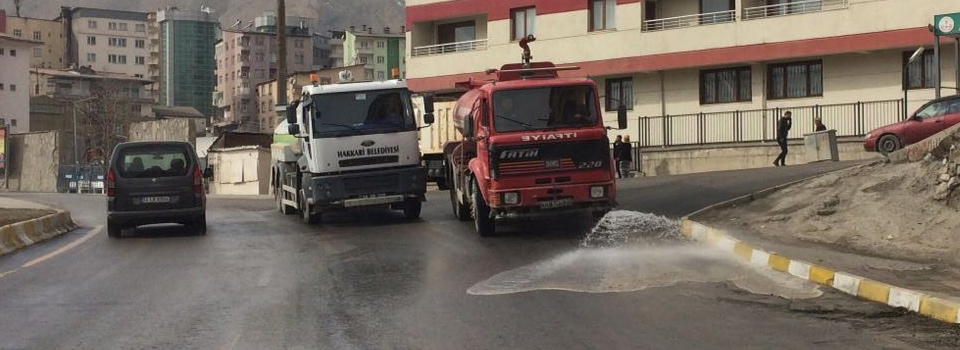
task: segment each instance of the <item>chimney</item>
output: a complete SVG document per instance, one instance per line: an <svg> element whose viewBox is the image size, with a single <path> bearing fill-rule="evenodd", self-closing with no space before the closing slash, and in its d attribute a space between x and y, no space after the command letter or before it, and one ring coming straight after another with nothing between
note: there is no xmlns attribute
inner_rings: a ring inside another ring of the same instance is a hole
<svg viewBox="0 0 960 350"><path fill-rule="evenodd" d="M363 25L362 27L362 31L367 31L367 25Z"/></svg>
<svg viewBox="0 0 960 350"><path fill-rule="evenodd" d="M349 32L355 32L356 28L355 26L350 26L349 28Z"/></svg>
<svg viewBox="0 0 960 350"><path fill-rule="evenodd" d="M368 28L367 29L367 33L369 34L373 34L373 29L374 28L370 27Z"/></svg>

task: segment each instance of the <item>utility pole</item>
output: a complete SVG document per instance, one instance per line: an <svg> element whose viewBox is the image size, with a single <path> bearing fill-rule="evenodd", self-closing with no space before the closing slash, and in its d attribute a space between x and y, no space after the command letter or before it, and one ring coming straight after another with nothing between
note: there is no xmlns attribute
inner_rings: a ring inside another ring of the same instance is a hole
<svg viewBox="0 0 960 350"><path fill-rule="evenodd" d="M285 107L287 103L287 54L286 29L285 0L277 0L277 30L276 28L278 43L278 65L276 82L277 88L276 104L278 113L282 110L285 111ZM281 120L285 117L282 115Z"/></svg>

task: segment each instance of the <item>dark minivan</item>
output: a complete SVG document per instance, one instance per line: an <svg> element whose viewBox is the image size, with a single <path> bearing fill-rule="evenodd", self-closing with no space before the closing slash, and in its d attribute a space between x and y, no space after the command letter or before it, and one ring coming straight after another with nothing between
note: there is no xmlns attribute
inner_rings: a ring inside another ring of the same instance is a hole
<svg viewBox="0 0 960 350"><path fill-rule="evenodd" d="M106 178L106 189L108 200L107 232L110 237L119 237L122 229L131 228L141 225L169 223L183 224L196 233L202 235L206 233L206 198L203 179L210 176L210 169L202 170L193 146L189 143L183 142L163 141L159 142L128 142L117 145L113 152Z"/></svg>

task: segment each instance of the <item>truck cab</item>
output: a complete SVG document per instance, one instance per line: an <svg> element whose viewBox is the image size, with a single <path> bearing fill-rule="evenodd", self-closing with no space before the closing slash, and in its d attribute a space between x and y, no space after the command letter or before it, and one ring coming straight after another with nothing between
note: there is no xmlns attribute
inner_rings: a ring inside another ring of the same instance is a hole
<svg viewBox="0 0 960 350"><path fill-rule="evenodd" d="M609 146L610 142L602 119L596 83L588 78L560 78L558 71L575 69L575 67L557 67L548 62L503 65L501 69L487 71L497 75L493 81L469 81L458 85L470 89L458 99L454 114L454 124L463 139L445 145L448 182L453 213L462 220L474 219L477 231L482 235L495 234L497 220L545 216L555 216L586 212L599 216L616 206L615 168ZM626 111L622 107L618 112L618 128L626 127Z"/></svg>

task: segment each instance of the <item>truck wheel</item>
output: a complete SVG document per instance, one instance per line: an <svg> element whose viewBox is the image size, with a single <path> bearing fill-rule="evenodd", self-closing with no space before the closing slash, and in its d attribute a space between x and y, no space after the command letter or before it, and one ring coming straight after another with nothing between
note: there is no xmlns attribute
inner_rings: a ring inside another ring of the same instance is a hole
<svg viewBox="0 0 960 350"><path fill-rule="evenodd" d="M405 218L409 220L415 220L419 218L421 214L422 206L422 202L418 199L407 199L404 204L403 210Z"/></svg>
<svg viewBox="0 0 960 350"><path fill-rule="evenodd" d="M282 188L275 188L275 192L276 206L279 212L285 215L290 215L294 212L293 208L287 205L283 204L282 199L283 201L283 192Z"/></svg>
<svg viewBox="0 0 960 350"><path fill-rule="evenodd" d="M112 221L108 220L107 225L107 233L109 238L119 238L121 235L121 226L120 226Z"/></svg>
<svg viewBox="0 0 960 350"><path fill-rule="evenodd" d="M472 206L472 212L474 219L476 231L482 236L486 237L494 235L496 231L495 220L490 217L490 208L484 200L480 192L479 186L474 182Z"/></svg>
<svg viewBox="0 0 960 350"><path fill-rule="evenodd" d="M301 214L303 222L310 225L320 223L321 214L318 212L314 212L314 208L309 205L304 195L301 194L300 207Z"/></svg>
<svg viewBox="0 0 960 350"><path fill-rule="evenodd" d="M455 216L461 221L467 221L471 220L471 208L466 204L460 203L457 197L456 188L452 187L449 188L449 192L452 209ZM448 178L452 180L452 172L448 172Z"/></svg>
<svg viewBox="0 0 960 350"><path fill-rule="evenodd" d="M447 179L445 178L440 178L436 179L436 184L439 190L445 190L449 189L449 187L447 183Z"/></svg>

